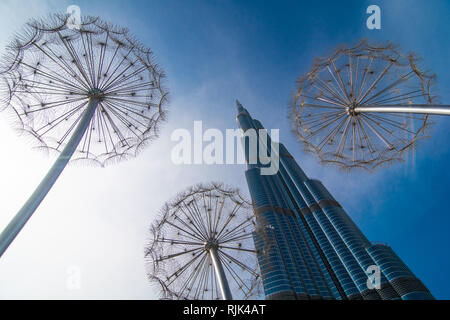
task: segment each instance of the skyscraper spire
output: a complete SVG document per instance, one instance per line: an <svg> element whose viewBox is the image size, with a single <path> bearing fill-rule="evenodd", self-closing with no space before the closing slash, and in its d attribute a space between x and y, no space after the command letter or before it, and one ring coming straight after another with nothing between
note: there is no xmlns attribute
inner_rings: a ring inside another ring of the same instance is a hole
<svg viewBox="0 0 450 320"><path fill-rule="evenodd" d="M239 101L239 100L236 99L236 106L238 115L243 114L245 114L249 116L249 113L248 112L242 105Z"/></svg>
<svg viewBox="0 0 450 320"><path fill-rule="evenodd" d="M238 99L236 99L236 105L238 114L239 113L245 110L241 103L240 103Z"/></svg>
<svg viewBox="0 0 450 320"><path fill-rule="evenodd" d="M266 296L266 299L433 299L431 293L400 259L389 246L371 243L364 235L320 181L308 178L284 145L279 144L280 163L278 172L273 175L261 175L261 164L247 166L246 177L256 216L257 228L253 235ZM260 122L253 119L244 107L236 100L238 110L237 121L243 131L263 128ZM373 279L367 276L374 273Z"/></svg>

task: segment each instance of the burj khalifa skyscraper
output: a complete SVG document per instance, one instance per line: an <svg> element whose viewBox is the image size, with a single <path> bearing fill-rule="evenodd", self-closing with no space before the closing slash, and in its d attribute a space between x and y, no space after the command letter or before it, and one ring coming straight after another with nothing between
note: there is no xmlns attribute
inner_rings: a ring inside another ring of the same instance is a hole
<svg viewBox="0 0 450 320"><path fill-rule="evenodd" d="M406 299L434 299L428 289L410 270L388 245L370 242L320 181L309 178L303 171L282 143L278 145L279 168L276 173L271 175L260 174L264 165L259 162L253 163L249 161L249 149L246 145L245 152L247 163L246 178L253 203L257 226L256 230L253 234L266 299ZM237 101L237 122L244 133L252 129L257 132L264 127L260 122L252 118L247 110ZM263 144L270 146L270 136L267 141L258 140L258 148Z"/></svg>

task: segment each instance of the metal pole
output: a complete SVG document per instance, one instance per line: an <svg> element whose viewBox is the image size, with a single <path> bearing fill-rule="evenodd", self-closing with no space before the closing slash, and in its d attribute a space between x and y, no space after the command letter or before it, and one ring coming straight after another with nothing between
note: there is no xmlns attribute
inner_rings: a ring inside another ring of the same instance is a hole
<svg viewBox="0 0 450 320"><path fill-rule="evenodd" d="M232 296L224 270L222 264L218 255L217 248L216 246L213 246L209 248L209 253L212 259L212 260L221 291L223 300L232 300Z"/></svg>
<svg viewBox="0 0 450 320"><path fill-rule="evenodd" d="M47 174L24 205L10 222L0 235L0 258L24 226L51 188L71 158L83 136L86 131L99 102L99 97L90 97L87 108L85 109L84 113L70 139Z"/></svg>
<svg viewBox="0 0 450 320"><path fill-rule="evenodd" d="M440 107L429 107L425 104L422 105L416 105L409 107L402 107L394 105L373 106L355 107L353 112L360 113L368 112L381 113L401 113L428 114L441 115L445 115L450 116L450 106Z"/></svg>

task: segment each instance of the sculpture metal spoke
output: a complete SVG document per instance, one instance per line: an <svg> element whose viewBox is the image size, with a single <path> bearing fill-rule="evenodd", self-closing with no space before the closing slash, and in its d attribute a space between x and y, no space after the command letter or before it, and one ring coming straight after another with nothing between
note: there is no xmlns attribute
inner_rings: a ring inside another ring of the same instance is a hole
<svg viewBox="0 0 450 320"><path fill-rule="evenodd" d="M213 184L206 186L196 186L179 195L176 200L167 204L162 211L160 218L151 226L151 238L146 249L146 258L149 278L153 283L157 283L162 291L162 297L172 299L206 299L210 300L235 298L240 299L247 299L260 295L262 290L252 238L252 233L255 224L250 204L242 198L237 190L227 189L217 184Z"/></svg>

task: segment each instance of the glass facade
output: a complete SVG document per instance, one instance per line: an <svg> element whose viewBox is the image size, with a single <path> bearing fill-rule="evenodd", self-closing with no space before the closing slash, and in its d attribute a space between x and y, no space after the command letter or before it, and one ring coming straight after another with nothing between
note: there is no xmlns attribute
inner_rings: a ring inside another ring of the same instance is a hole
<svg viewBox="0 0 450 320"><path fill-rule="evenodd" d="M246 178L253 203L257 226L253 236L265 292L266 299L405 299L433 299L431 293L400 259L389 246L371 243L359 229L320 181L308 178L284 146L279 143L279 171L273 175L261 175L261 168L265 166L259 162L250 163L248 138L245 144L245 153L248 165L246 172ZM260 122L252 118L245 108L237 101L238 114L237 121L242 131L264 129ZM266 142L258 138L258 151L262 142L270 150L270 136ZM377 278L374 284L369 278L374 267L378 272L372 275Z"/></svg>

